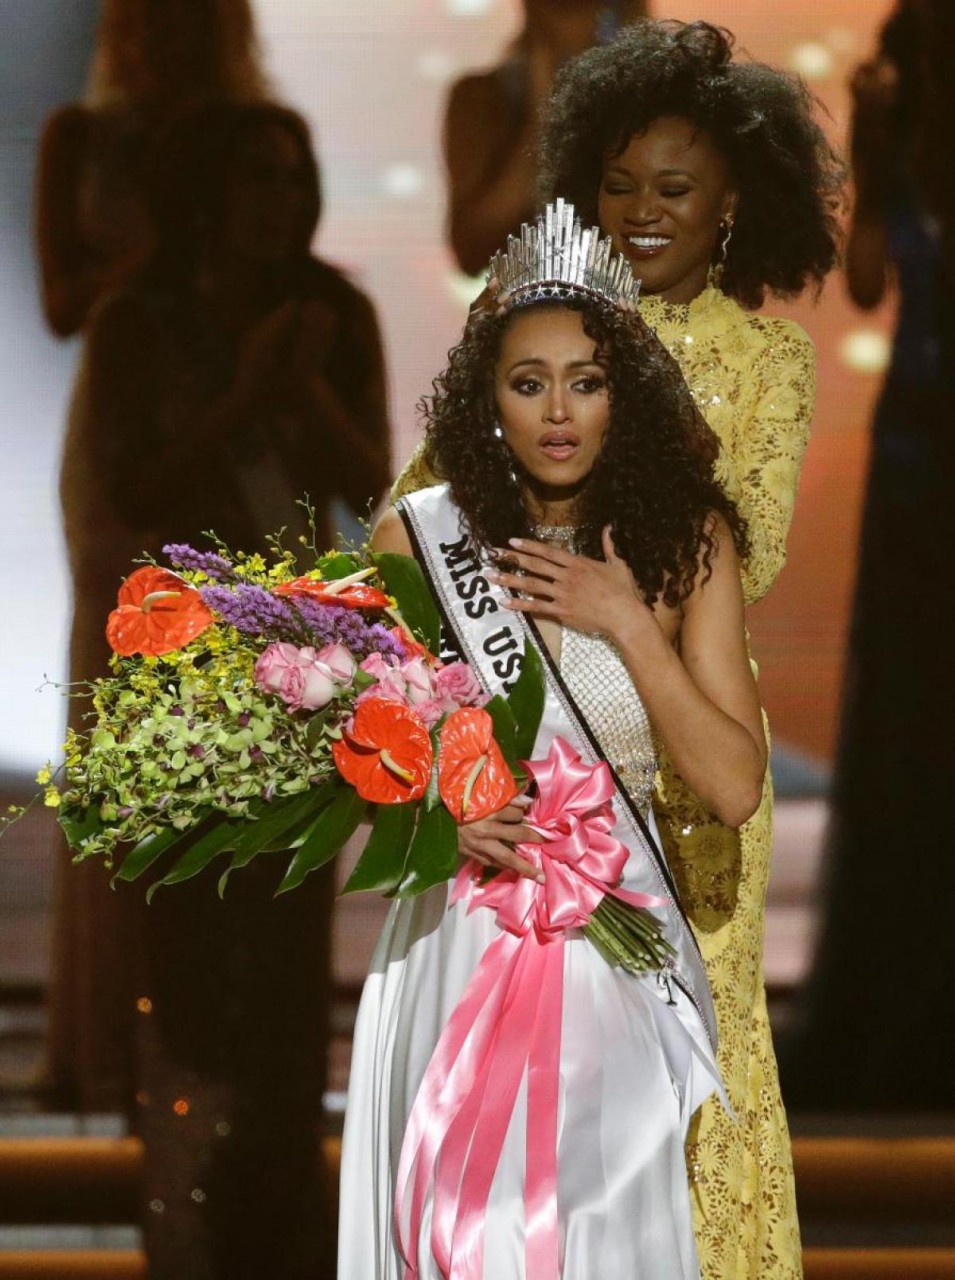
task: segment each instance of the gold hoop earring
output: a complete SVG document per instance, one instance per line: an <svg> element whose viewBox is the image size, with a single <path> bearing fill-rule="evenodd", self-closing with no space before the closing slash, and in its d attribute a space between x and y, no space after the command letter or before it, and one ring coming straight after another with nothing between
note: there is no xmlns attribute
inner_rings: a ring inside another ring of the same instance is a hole
<svg viewBox="0 0 955 1280"><path fill-rule="evenodd" d="M710 283L718 289L721 285L728 256L729 246L732 239L735 218L733 214L729 214L721 221L718 232L724 232L720 245L719 254L715 265L711 266L710 275Z"/></svg>

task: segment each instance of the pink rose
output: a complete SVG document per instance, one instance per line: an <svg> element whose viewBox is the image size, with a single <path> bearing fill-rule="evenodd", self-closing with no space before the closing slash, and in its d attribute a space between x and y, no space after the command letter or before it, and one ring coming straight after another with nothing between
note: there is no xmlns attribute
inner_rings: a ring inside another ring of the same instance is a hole
<svg viewBox="0 0 955 1280"><path fill-rule="evenodd" d="M311 647L299 648L287 642L279 642L268 646L257 661L254 674L258 684L281 697L291 710L318 710L328 705L341 685L349 680L354 671L349 672L341 653L333 653L331 662L326 661ZM342 649L340 645L328 649Z"/></svg>
<svg viewBox="0 0 955 1280"><path fill-rule="evenodd" d="M489 700L470 666L464 662L454 662L438 669L434 674L435 694L447 704L446 709L451 710L463 706L482 706Z"/></svg>
<svg viewBox="0 0 955 1280"><path fill-rule="evenodd" d="M358 700L358 704L371 697L386 697L408 706L407 686L395 663L389 662L379 654L373 653L360 664L360 670L373 677L378 683L364 692Z"/></svg>
<svg viewBox="0 0 955 1280"><path fill-rule="evenodd" d="M377 683L359 696L356 706L371 698L386 698L408 706L428 728L432 728L445 714L464 704L471 705L488 701L466 663L456 663L436 671L423 657L417 655L400 663L393 659L386 659L375 653L360 664L361 670L374 677Z"/></svg>
<svg viewBox="0 0 955 1280"><path fill-rule="evenodd" d="M442 699L434 698L419 703L411 707L415 715L429 730L436 725L448 711L448 707Z"/></svg>
<svg viewBox="0 0 955 1280"><path fill-rule="evenodd" d="M319 660L314 649L310 647L300 649L300 665L301 687L292 698L286 698L290 709L318 710L324 708L334 697L339 686L330 668Z"/></svg>
<svg viewBox="0 0 955 1280"><path fill-rule="evenodd" d="M297 646L286 642L278 642L269 645L258 658L254 670L254 677L257 683L268 691L284 697L283 689L292 673L298 671L299 661L299 650Z"/></svg>
<svg viewBox="0 0 955 1280"><path fill-rule="evenodd" d="M406 684L406 693L408 704L413 708L432 700L435 695L434 683L431 670L423 659L418 655L402 663L399 669L400 673Z"/></svg>
<svg viewBox="0 0 955 1280"><path fill-rule="evenodd" d="M330 671L334 679L341 685L351 684L357 669L357 665L354 658L348 649L343 644L332 644L319 651L316 656L316 661L324 664Z"/></svg>

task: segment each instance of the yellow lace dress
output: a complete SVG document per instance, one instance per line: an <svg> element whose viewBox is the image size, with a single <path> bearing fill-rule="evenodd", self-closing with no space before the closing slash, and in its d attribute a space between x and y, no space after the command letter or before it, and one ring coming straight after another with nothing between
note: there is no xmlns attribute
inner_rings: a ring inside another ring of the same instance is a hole
<svg viewBox="0 0 955 1280"><path fill-rule="evenodd" d="M723 826L708 813L664 760L661 764L654 807L681 898L699 942L713 991L720 1033L719 1064L737 1118L734 1122L712 1098L696 1117L687 1154L693 1188L696 1237L703 1280L799 1280L802 1270L790 1145L767 1014L762 965L765 902L772 843L773 784L768 771L759 810L739 831ZM686 306L647 297L640 302L642 315L680 365L697 403L720 440L719 478L748 521L752 550L742 572L747 604L762 598L785 563L785 546L814 403L815 361L810 339L794 322L748 313L715 288L709 288ZM395 484L395 496L435 482L420 447Z"/></svg>

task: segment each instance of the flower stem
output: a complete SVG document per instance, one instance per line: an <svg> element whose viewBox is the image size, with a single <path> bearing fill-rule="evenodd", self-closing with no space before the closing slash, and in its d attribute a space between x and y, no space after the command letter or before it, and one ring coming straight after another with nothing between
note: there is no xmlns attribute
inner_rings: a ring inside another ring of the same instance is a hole
<svg viewBox="0 0 955 1280"><path fill-rule="evenodd" d="M663 935L660 924L649 912L623 902L608 894L602 899L584 929L585 934L610 963L618 965L634 975L661 968L668 955L673 955L673 948Z"/></svg>

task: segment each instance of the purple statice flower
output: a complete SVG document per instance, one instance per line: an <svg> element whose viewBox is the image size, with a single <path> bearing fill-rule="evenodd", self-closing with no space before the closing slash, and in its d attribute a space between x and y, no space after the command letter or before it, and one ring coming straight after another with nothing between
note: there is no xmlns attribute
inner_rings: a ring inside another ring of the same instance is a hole
<svg viewBox="0 0 955 1280"><path fill-rule="evenodd" d="M305 595L296 595L294 599L294 607L298 615L313 638L313 643L316 648L322 648L329 644L340 642L351 650L352 646L347 636L348 615L354 612L343 606L327 605Z"/></svg>
<svg viewBox="0 0 955 1280"><path fill-rule="evenodd" d="M218 553L198 551L188 544L169 543L163 547L163 553L173 566L183 570L201 572L214 581L231 581L234 576L233 567L227 559Z"/></svg>
<svg viewBox="0 0 955 1280"><path fill-rule="evenodd" d="M391 629L381 624L372 624L368 630L368 637L370 644L369 652L377 652L386 657L394 657L403 662L408 657L408 650L399 637L392 633Z"/></svg>
<svg viewBox="0 0 955 1280"><path fill-rule="evenodd" d="M357 610L341 606L323 604L306 596L296 597L295 606L315 638L314 645L320 648L328 644L342 643L359 662L374 652L402 658L407 655L403 646L392 636L388 627L380 623L371 623Z"/></svg>
<svg viewBox="0 0 955 1280"><path fill-rule="evenodd" d="M373 653L402 660L408 655L406 649L386 624L368 621L359 611L338 605L326 604L305 595L280 597L255 584L240 583L233 585L212 585L199 588L202 599L223 621L243 633L272 641L285 641L318 649L334 644L343 644L359 663Z"/></svg>
<svg viewBox="0 0 955 1280"><path fill-rule="evenodd" d="M294 608L286 601L274 595L265 588L255 584L240 583L233 586L208 586L200 588L200 594L206 605L228 624L245 634L274 638L302 640L301 622Z"/></svg>

